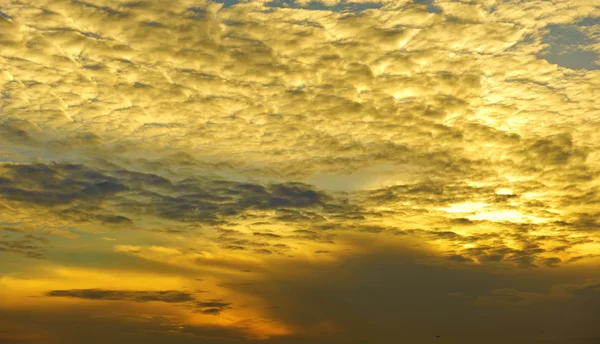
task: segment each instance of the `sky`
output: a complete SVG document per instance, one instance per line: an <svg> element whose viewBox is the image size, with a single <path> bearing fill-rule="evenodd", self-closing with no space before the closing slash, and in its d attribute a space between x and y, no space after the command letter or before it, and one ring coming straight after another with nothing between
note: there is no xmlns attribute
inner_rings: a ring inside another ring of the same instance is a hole
<svg viewBox="0 0 600 344"><path fill-rule="evenodd" d="M0 0L0 344L147 344L361 344L365 343L448 344L600 344L600 123L600 4L599 0L227 0Z"/></svg>

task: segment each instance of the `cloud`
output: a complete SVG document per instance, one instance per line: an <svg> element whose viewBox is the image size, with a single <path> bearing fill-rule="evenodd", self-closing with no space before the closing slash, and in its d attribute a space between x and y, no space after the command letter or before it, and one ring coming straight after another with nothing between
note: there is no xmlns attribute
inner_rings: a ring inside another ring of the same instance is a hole
<svg viewBox="0 0 600 344"><path fill-rule="evenodd" d="M16 238L12 235L0 235L0 252L5 252L19 253L28 258L41 259L45 259L45 253L49 240L44 237L40 237L30 234L26 234L20 238ZM8 227L0 228L0 232L4 231L10 233L22 233L22 231Z"/></svg>
<svg viewBox="0 0 600 344"><path fill-rule="evenodd" d="M199 341L208 340L215 343L240 343L244 341L244 335L238 330L229 329L216 325L187 325L183 327L178 323L181 319L174 315L145 315L136 314L129 317L98 316L99 311L104 315L108 315L111 311L95 309L83 308L86 310L73 313L62 311L57 313L58 315L50 318L42 312L25 312L17 310L0 312L0 319L3 324L19 324L25 322L29 325L25 328L14 326L10 326L7 331L3 330L0 339L8 343L26 340L34 342L51 342L58 341L68 344L75 344L89 337L90 333L95 333L100 325L102 329L102 337L119 344L132 343L161 343L171 341L176 341L180 343L194 343Z"/></svg>
<svg viewBox="0 0 600 344"><path fill-rule="evenodd" d="M24 202L50 208L64 216L81 221L93 221L111 225L125 225L134 223L135 214L143 213L148 216L184 222L196 221L214 223L225 221L228 217L237 216L249 211L264 211L275 210L282 213L294 212L300 216L305 213L316 215L315 211L333 214L345 212L348 205L307 184L301 183L274 183L266 185L228 181L211 177L188 179L173 183L166 178L153 174L124 170L101 170L83 165L57 163L49 164L37 164L4 164L5 173L0 182L0 195L10 201ZM313 213L303 210L313 208Z"/></svg>
<svg viewBox="0 0 600 344"><path fill-rule="evenodd" d="M32 132L35 134L37 130L35 125L29 121L21 120L15 120L11 121L7 121L0 124L0 131L2 140L15 144L33 146L37 145L37 142L33 136Z"/></svg>
<svg viewBox="0 0 600 344"><path fill-rule="evenodd" d="M114 331L97 338L117 343L129 338L156 342L177 341L305 343L385 342L399 337L423 344L430 340L418 334L443 331L447 342L516 341L507 334L524 331L526 343L555 338L576 344L579 332L593 339L600 335L584 327L596 314L575 314L572 324L551 314L573 314L579 301L597 302L595 288L543 286L581 286L596 274L586 269L597 264L600 241L598 215L600 158L598 134L598 7L588 0L556 1L347 0L297 1L42 1L24 0L3 2L0 11L0 251L10 258L0 262L0 270L23 273L23 285L37 281L49 291L44 302L123 300L156 318L117 321L109 310L101 321ZM52 329L59 319L44 320L37 310L7 306L22 289L14 288L0 303L2 320L18 314L20 324L34 323L34 338L12 321L10 336L37 342L81 342L92 326L88 317L78 321L85 330ZM148 291L140 279L123 286L85 283L85 277L67 272L72 265L121 272L148 269L179 284ZM211 297L200 301L193 292L201 276ZM58 282L47 280L48 269L62 271ZM77 319L73 310L60 311L66 323ZM93 302L98 307L120 307L118 302ZM465 319L478 331L448 319ZM536 314L550 314L550 328ZM210 318L211 326L198 326L197 320ZM489 318L476 316L483 304ZM538 337L549 328L548 338Z"/></svg>
<svg viewBox="0 0 600 344"><path fill-rule="evenodd" d="M51 297L63 297L80 298L92 300L119 300L141 302L157 301L171 303L180 303L194 300L193 295L188 293L170 290L160 291L133 291L113 290L91 289L76 290L53 290L46 293L45 295Z"/></svg>
<svg viewBox="0 0 600 344"><path fill-rule="evenodd" d="M140 290L116 290L94 289L73 289L69 290L52 290L45 293L46 297L62 297L101 301L122 301L145 302L161 302L173 304L184 304L195 309L195 312L212 315L217 315L226 310L231 308L231 303L218 299L202 301L198 301L192 293L174 290L160 290L156 291Z"/></svg>
<svg viewBox="0 0 600 344"><path fill-rule="evenodd" d="M457 269L441 262L441 258L433 258L432 254L386 244L380 240L381 246L371 244L369 250L344 254L337 260L328 264L304 262L275 262L270 265L264 279L253 282L251 290L270 302L274 314L300 327L299 341L311 339L320 342L338 342L385 339L400 335L410 339L428 341L431 333L440 333L451 342L467 341L493 334L492 342L500 342L515 335L502 333L498 324L502 324L502 329L514 327L521 337L515 340L521 343L543 341L548 321L560 321L558 316L533 321L531 316L545 309L561 309L565 311L573 309L573 298L598 303L596 283L592 280L578 284L545 284L538 277L546 272L488 270L485 266L463 266ZM583 337L583 327L565 333L563 328L554 331L566 341ZM576 318L572 323L595 316L573 312ZM328 332L321 324L331 320L333 328L343 330ZM523 321L530 326L531 331L517 330ZM482 332L471 331L471 326L477 326ZM241 291L248 287L234 286ZM585 296L577 294L585 290ZM366 321L374 318L378 321Z"/></svg>
<svg viewBox="0 0 600 344"><path fill-rule="evenodd" d="M24 231L18 228L10 227L0 227L0 231L10 232L15 233L20 233Z"/></svg>
<svg viewBox="0 0 600 344"><path fill-rule="evenodd" d="M195 305L199 312L206 314L217 315L221 313L222 311L230 308L231 303L225 302L219 299L214 300L206 301L195 302L197 303Z"/></svg>
<svg viewBox="0 0 600 344"><path fill-rule="evenodd" d="M0 194L7 199L43 205L58 205L70 203L77 200L97 200L127 190L126 186L118 183L112 178L86 169L80 165L56 165L34 164L28 165L6 164L2 166L6 171L5 177L0 180Z"/></svg>

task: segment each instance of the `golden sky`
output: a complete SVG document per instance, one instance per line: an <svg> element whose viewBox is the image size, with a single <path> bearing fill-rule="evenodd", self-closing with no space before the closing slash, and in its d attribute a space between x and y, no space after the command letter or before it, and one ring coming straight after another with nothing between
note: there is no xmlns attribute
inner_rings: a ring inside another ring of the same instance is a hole
<svg viewBox="0 0 600 344"><path fill-rule="evenodd" d="M600 344L600 4L598 0L226 0L0 0L0 343L5 344L180 344L361 344L365 343L450 344Z"/></svg>

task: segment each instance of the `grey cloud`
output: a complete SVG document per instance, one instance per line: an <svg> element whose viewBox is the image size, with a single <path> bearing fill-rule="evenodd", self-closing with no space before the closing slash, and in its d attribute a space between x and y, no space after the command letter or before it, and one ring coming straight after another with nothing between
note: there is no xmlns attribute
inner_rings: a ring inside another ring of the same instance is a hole
<svg viewBox="0 0 600 344"><path fill-rule="evenodd" d="M19 343L23 340L13 340L16 334L30 339L29 343L35 344L47 342L49 338L35 334L51 332L63 344L76 344L87 340L93 343L97 340L90 337L90 333L101 340L117 344L147 343L158 344L176 341L177 343L188 344L196 343L208 340L212 343L241 344L247 342L241 330L208 325L182 325L174 322L172 318L158 314L151 314L144 317L137 315L130 317L114 316L114 310L101 308L97 306L85 307L79 310L55 309L51 317L41 312L16 310L0 310L0 321L4 324L28 324L27 330L11 329L7 331L3 328L0 339L4 343ZM97 331L101 328L101 334Z"/></svg>
<svg viewBox="0 0 600 344"><path fill-rule="evenodd" d="M555 223L557 225L561 227L571 228L572 230L588 232L594 232L600 230L600 223L598 220L598 214L594 213L595 214L583 213L574 214L574 219L566 221L559 221Z"/></svg>
<svg viewBox="0 0 600 344"><path fill-rule="evenodd" d="M545 166L551 166L564 165L572 163L584 163L587 155L584 150L574 146L571 135L565 134L558 135L537 140L529 145L525 152L525 156L532 161L537 162Z"/></svg>
<svg viewBox="0 0 600 344"><path fill-rule="evenodd" d="M18 228L3 226L1 228L0 226L0 231L11 232L15 233L19 233L23 232L23 230Z"/></svg>
<svg viewBox="0 0 600 344"><path fill-rule="evenodd" d="M31 122L19 120L15 120L11 121L6 121L0 124L0 140L4 140L11 143L30 146L35 146L39 143L34 137L32 133L33 131L35 134L35 126Z"/></svg>
<svg viewBox="0 0 600 344"><path fill-rule="evenodd" d="M274 234L272 233L268 233L254 232L253 235L256 236L268 238L281 238L281 235Z"/></svg>
<svg viewBox="0 0 600 344"><path fill-rule="evenodd" d="M398 185L376 189L365 192L365 196L369 202L388 202L393 203L402 200L414 200L423 207L430 206L442 207L450 204L464 202L477 198L483 199L496 197L493 187L474 187L458 181L456 182L421 182L413 184L403 185Z"/></svg>
<svg viewBox="0 0 600 344"><path fill-rule="evenodd" d="M555 257L552 257L544 259L543 264L549 267L554 267L563 262L562 261L560 258Z"/></svg>
<svg viewBox="0 0 600 344"><path fill-rule="evenodd" d="M156 207L157 216L185 221L194 221L217 222L221 216L234 216L253 209L262 210L280 210L284 212L297 208L311 208L328 210L329 202L334 205L336 201L324 193L320 192L305 184L297 183L272 184L266 187L258 184L239 183L223 181L200 181L194 182L190 180L174 185L174 190L181 194L176 196L163 196L156 202L142 207Z"/></svg>
<svg viewBox="0 0 600 344"><path fill-rule="evenodd" d="M129 290L82 289L72 289L70 290L54 290L46 292L44 296L51 297L61 297L78 298L90 300L123 301L146 302L155 302L155 301L168 303L181 304L188 306L201 313L217 315L225 310L230 309L232 304L221 299L217 299L202 301L198 301L192 293L173 290L151 291Z"/></svg>
<svg viewBox="0 0 600 344"><path fill-rule="evenodd" d="M493 272L486 267L470 264L458 268L441 263L429 255L395 247L378 247L363 255L341 255L333 264L311 264L307 262L297 262L279 266L275 261L272 266L258 268L269 278L253 283L252 292L262 296L277 307L272 309L277 316L303 328L308 338L314 325L331 318L336 326L343 327L345 331L315 334L315 341L358 343L367 339L384 341L399 336L418 342L430 343L428 336L431 332L442 333L442 338L452 343L471 341L478 338L496 343L502 343L510 338L518 343L543 342L549 318L539 319L531 316L545 310L554 310L547 314L555 321L562 319L555 310L572 311L577 320L571 323L576 327L565 333L563 328L554 329L554 335L565 339L583 337L596 332L588 332L585 325L577 325L577 321L598 317L589 313L583 314L574 311L579 303L587 300L595 305L599 302L596 283L588 283L567 294L576 295L577 301L567 297L556 300L540 295L554 295L554 290L565 290L555 285L558 274L540 279L546 272L525 271ZM596 275L591 267L576 278L579 282L586 276ZM561 276L561 281L573 281L573 275ZM518 332L518 338L511 332L506 332L507 326ZM248 292L245 287L232 285L237 290ZM364 320L367 315L378 319L373 322ZM459 298L447 297L451 293L463 295ZM491 294L496 300L484 301ZM476 325L480 332L473 332L472 327ZM528 325L525 330L521 327L524 322ZM514 291L501 292L513 288ZM587 290L578 295L579 290ZM286 289L285 295L279 292Z"/></svg>
<svg viewBox="0 0 600 344"><path fill-rule="evenodd" d="M38 164L17 165L13 164L4 164L3 167L9 171L0 180L0 194L7 199L45 205L57 205L68 204L77 200L85 200L96 201L128 189L125 185L118 183L116 179L95 171L85 168L81 165L57 164L52 165Z"/></svg>
<svg viewBox="0 0 600 344"><path fill-rule="evenodd" d="M183 222L193 221L217 224L252 210L276 210L278 219L286 221L307 221L324 220L324 215L342 216L356 208L307 184L297 183L258 184L228 181L208 176L204 178L190 178L175 182L159 175L113 168L100 170L83 165L61 163L47 164L3 164L7 172L0 179L0 195L9 200L27 202L48 207L61 207L60 214L83 221L93 221L117 225L134 223L136 214L145 214Z"/></svg>
<svg viewBox="0 0 600 344"><path fill-rule="evenodd" d="M27 234L19 238L14 237L14 235L0 235L0 252L4 252L17 253L29 258L40 259L45 259L45 252L48 246L49 242L48 238ZM14 230L9 228L8 232L13 234L18 233L24 233L21 231ZM2 232L3 228L0 228L0 232Z"/></svg>
<svg viewBox="0 0 600 344"><path fill-rule="evenodd" d="M246 247L239 245L227 245L222 247L224 248L224 249L236 251L237 250L246 250Z"/></svg>
<svg viewBox="0 0 600 344"><path fill-rule="evenodd" d="M221 313L222 311L222 309L220 308L205 308L200 311L200 313L213 315L217 315Z"/></svg>
<svg viewBox="0 0 600 344"><path fill-rule="evenodd" d="M464 250L464 252L476 258L482 262L498 262L505 261L516 264L518 266L524 268L529 268L534 267L539 254L546 251L535 244L531 244L521 249L514 249L506 246L500 245L494 247L484 246ZM547 264L548 260L547 259L543 259L544 264Z"/></svg>
<svg viewBox="0 0 600 344"><path fill-rule="evenodd" d="M64 297L79 298L93 300L118 300L142 302L158 301L170 303L180 303L194 301L195 299L191 293L170 290L158 291L138 291L116 290L92 289L73 289L71 290L53 290L46 293L45 295L51 297Z"/></svg>
<svg viewBox="0 0 600 344"><path fill-rule="evenodd" d="M463 225L470 225L474 222L466 218L456 218L451 220L451 223Z"/></svg>
<svg viewBox="0 0 600 344"><path fill-rule="evenodd" d="M304 240L317 242L330 243L334 243L333 239L336 237L336 234L330 233L323 233L310 230L301 229L292 231L295 234L289 237L300 240Z"/></svg>
<svg viewBox="0 0 600 344"><path fill-rule="evenodd" d="M465 257L461 255L451 255L447 257L448 260L460 263L472 263L473 261L473 260L467 257Z"/></svg>

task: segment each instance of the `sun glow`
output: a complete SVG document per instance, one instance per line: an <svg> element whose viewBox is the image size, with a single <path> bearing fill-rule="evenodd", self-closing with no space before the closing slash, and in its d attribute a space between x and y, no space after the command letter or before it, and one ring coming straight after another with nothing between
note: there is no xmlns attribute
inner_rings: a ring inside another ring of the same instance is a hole
<svg viewBox="0 0 600 344"><path fill-rule="evenodd" d="M527 222L536 223L542 223L547 221L541 218L529 215L524 214L517 210L501 210L499 211L494 211L484 212L478 213L474 215L467 216L468 219L474 221L481 221L485 220L495 222L508 222L523 223Z"/></svg>
<svg viewBox="0 0 600 344"><path fill-rule="evenodd" d="M480 202L467 202L461 203L452 204L448 207L439 209L446 212L451 213L471 213L476 212L489 206L491 204Z"/></svg>

